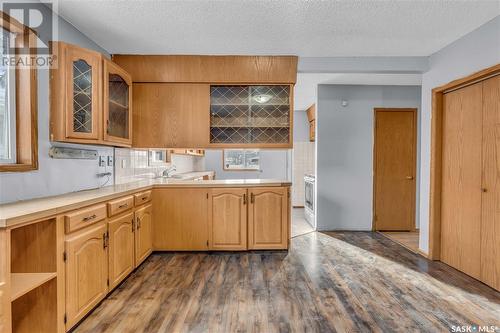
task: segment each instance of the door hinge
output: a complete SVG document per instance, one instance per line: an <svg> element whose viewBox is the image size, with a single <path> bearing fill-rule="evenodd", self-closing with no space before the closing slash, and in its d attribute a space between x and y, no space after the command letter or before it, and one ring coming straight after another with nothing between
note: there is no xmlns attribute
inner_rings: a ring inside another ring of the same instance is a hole
<svg viewBox="0 0 500 333"><path fill-rule="evenodd" d="M110 283L109 278L107 280L107 285L109 288Z"/></svg>
<svg viewBox="0 0 500 333"><path fill-rule="evenodd" d="M67 315L65 312L63 320L65 325L67 322Z"/></svg>
<svg viewBox="0 0 500 333"><path fill-rule="evenodd" d="M66 262L67 260L67 254L65 250L63 253L63 261Z"/></svg>

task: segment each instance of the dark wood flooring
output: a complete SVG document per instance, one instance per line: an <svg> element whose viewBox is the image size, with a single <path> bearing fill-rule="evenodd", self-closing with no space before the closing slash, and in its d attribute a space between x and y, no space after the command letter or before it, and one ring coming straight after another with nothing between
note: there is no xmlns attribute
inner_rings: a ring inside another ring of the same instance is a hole
<svg viewBox="0 0 500 333"><path fill-rule="evenodd" d="M314 232L292 239L290 252L206 253L155 253L142 265L76 328L76 332L274 332L450 332L453 325L500 325L500 293L442 263L429 261L377 233L365 232L320 233Z"/></svg>

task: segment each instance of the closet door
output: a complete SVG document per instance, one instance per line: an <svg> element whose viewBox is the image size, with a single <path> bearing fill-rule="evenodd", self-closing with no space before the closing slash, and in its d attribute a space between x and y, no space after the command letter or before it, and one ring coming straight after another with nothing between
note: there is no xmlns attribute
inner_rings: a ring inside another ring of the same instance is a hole
<svg viewBox="0 0 500 333"><path fill-rule="evenodd" d="M443 99L443 140L442 157L443 161L442 178L441 237L441 260L449 265L458 269L478 279L480 278L481 211L482 185L481 181L482 131L482 82L444 94Z"/></svg>
<svg viewBox="0 0 500 333"><path fill-rule="evenodd" d="M481 281L500 291L500 76L496 76L483 82L483 148L482 146L483 176L482 211L481 230Z"/></svg>

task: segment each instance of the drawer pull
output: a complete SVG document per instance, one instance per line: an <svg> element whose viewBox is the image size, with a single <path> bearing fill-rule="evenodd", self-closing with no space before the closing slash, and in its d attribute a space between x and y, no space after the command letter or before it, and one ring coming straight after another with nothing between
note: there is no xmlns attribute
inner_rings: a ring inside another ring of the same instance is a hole
<svg viewBox="0 0 500 333"><path fill-rule="evenodd" d="M145 196L140 199L143 201L147 199L147 196Z"/></svg>
<svg viewBox="0 0 500 333"><path fill-rule="evenodd" d="M126 204L119 205L118 209L119 208L120 209L128 207L128 203L124 203Z"/></svg>
<svg viewBox="0 0 500 333"><path fill-rule="evenodd" d="M95 219L97 216L98 215L94 214L93 215L85 217L84 217L82 221L85 222Z"/></svg>

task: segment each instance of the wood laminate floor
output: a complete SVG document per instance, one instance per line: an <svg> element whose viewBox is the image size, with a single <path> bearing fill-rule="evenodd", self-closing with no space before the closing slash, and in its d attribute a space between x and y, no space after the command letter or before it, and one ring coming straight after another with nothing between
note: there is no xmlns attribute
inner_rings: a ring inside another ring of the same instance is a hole
<svg viewBox="0 0 500 333"><path fill-rule="evenodd" d="M365 232L347 232L325 233L312 232L292 239L290 252L268 251L240 253L160 253L152 255L87 318L76 328L75 332L264 332L450 332L453 325L500 325L500 293L442 263L430 261L408 250L377 233Z"/></svg>
<svg viewBox="0 0 500 333"><path fill-rule="evenodd" d="M418 253L419 249L419 231L407 232L403 232L381 231L380 233L403 246L414 252Z"/></svg>

